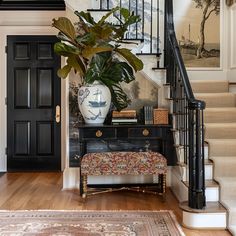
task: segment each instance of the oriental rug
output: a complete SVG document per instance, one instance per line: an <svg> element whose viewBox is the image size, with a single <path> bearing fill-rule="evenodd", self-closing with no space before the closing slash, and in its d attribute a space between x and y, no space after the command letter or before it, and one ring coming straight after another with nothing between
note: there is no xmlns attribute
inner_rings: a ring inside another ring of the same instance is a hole
<svg viewBox="0 0 236 236"><path fill-rule="evenodd" d="M50 236L48 235L56 236L72 236L76 235L81 236L180 236L184 235L179 224L178 224L172 211L55 211L43 210L35 211L0 211L0 236Z"/></svg>

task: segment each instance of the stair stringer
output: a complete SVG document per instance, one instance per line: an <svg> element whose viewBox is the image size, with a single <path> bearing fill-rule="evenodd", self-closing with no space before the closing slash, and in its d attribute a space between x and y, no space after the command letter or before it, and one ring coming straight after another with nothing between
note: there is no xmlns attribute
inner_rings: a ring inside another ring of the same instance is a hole
<svg viewBox="0 0 236 236"><path fill-rule="evenodd" d="M169 96L167 98L165 95L169 95L169 86L165 85L163 91L164 98L169 104L169 111L173 118L173 136L175 144L177 157L177 166L172 167L171 176L171 190L181 204L188 201L188 187L185 181L188 181L188 166L184 162L184 155L183 148L179 142L179 132L175 128L175 116L172 111L172 107L173 103ZM187 210L181 207L183 211L183 224L186 227L200 229L198 228L219 229L226 229L227 225L227 214L225 210L218 211L218 210L213 211L209 211L208 208L200 211L192 209L191 210ZM207 206L210 204L216 205L220 205L219 200L219 185L210 186L210 185L206 187L205 191ZM206 175L208 180L212 180L213 170L211 165L205 167ZM208 160L208 148L205 144L205 152L206 154L205 159ZM221 208L225 208L222 205Z"/></svg>

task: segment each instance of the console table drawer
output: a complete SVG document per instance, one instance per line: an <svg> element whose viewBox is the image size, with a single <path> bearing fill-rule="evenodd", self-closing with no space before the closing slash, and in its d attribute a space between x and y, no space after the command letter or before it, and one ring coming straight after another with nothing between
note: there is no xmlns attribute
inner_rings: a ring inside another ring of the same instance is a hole
<svg viewBox="0 0 236 236"><path fill-rule="evenodd" d="M152 127L143 127L141 128L129 128L128 131L128 136L131 138L143 138L150 137L148 138L152 137L150 138L159 137L161 136L161 129Z"/></svg>
<svg viewBox="0 0 236 236"><path fill-rule="evenodd" d="M98 138L105 139L116 138L116 130L113 128L87 128L87 129L80 133L82 139L97 139L95 138L100 139Z"/></svg>

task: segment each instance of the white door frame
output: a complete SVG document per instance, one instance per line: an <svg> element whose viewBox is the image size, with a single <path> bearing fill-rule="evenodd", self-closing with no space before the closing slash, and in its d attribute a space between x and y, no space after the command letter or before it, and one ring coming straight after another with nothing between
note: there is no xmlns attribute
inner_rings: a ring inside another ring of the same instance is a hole
<svg viewBox="0 0 236 236"><path fill-rule="evenodd" d="M1 56L0 71L0 107L0 143L0 172L7 172L7 156L5 152L5 149L7 145L7 107L5 104L5 99L7 95L7 55L5 52L5 47L7 44L7 36L10 35L56 35L56 31L50 26L0 26L0 52ZM61 147L57 147L61 149L61 169L63 170L67 167L69 167L69 131L68 111L69 107L68 96L69 89L68 88L68 80L61 80L61 133ZM62 61L62 66L64 63L64 58Z"/></svg>

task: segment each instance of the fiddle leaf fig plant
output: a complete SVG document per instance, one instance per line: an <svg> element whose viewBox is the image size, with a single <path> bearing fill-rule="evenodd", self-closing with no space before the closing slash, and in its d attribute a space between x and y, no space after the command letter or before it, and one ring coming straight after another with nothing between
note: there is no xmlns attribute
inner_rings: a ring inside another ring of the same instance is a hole
<svg viewBox="0 0 236 236"><path fill-rule="evenodd" d="M76 11L75 13L78 18L78 22L74 24L67 17L60 17L57 19L53 19L52 26L59 30L58 37L61 40L55 44L54 47L55 52L61 56L66 57L66 63L64 67L58 70L58 76L65 79L72 70L80 75L82 84L91 84L95 81L99 81L108 87L111 93L113 103L117 110L121 110L128 106L129 101L128 97L123 90L121 86L121 82L129 83L135 79L134 73L143 69L143 62L133 54L129 49L120 47L123 43L127 43L123 39L126 32L129 26L140 21L140 17L135 15L127 9L118 7L114 7L110 12L103 16L100 20L96 22L90 13ZM107 18L113 15L119 22L115 24L107 21Z"/></svg>

